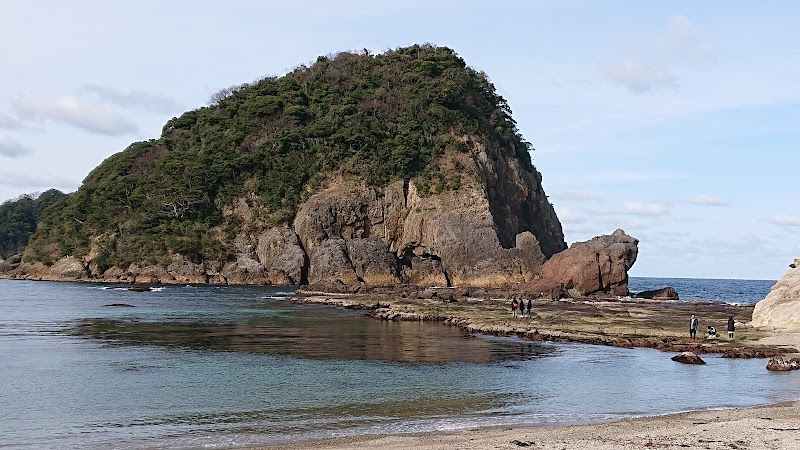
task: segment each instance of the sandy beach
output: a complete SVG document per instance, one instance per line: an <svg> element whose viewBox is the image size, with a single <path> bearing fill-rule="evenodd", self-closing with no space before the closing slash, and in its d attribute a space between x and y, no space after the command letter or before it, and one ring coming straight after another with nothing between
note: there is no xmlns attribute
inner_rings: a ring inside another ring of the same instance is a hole
<svg viewBox="0 0 800 450"><path fill-rule="evenodd" d="M566 450L583 449L606 450L617 449L626 450L655 448L660 449L800 449L800 402L785 402L777 404L750 408L697 411L661 416L637 418L602 424L558 427L526 427L478 429L407 435L365 436L293 444L267 448L283 450L318 449L371 449L380 448L386 450L414 449L418 450L459 449L547 449Z"/></svg>

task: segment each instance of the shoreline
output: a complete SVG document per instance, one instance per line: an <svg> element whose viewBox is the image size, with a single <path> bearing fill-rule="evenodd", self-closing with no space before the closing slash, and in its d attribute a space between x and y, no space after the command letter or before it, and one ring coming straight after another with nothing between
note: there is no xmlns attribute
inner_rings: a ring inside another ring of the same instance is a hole
<svg viewBox="0 0 800 450"><path fill-rule="evenodd" d="M778 335L768 330L750 328L749 323L754 305L735 305L718 302L689 302L636 299L625 300L592 298L555 300L551 299L536 299L530 318L512 318L507 298L413 298L396 294L345 294L299 291L288 299L298 303L320 304L368 311L367 315L377 320L392 321L417 321L434 322L457 327L469 333L497 336L515 336L521 339L537 342L566 342L629 348L651 348L667 352L721 353L725 358L769 358L780 355L796 353L800 345L800 334L793 333ZM699 338L694 342L689 342L683 321L696 312L707 322L716 324L719 331L729 316L746 317L746 322L738 322L734 340L729 340L722 336L716 339Z"/></svg>
<svg viewBox="0 0 800 450"><path fill-rule="evenodd" d="M407 434L363 435L250 448L280 450L331 449L366 449L381 448L385 450L413 449L417 450L472 449L567 449L628 450L649 448L672 449L695 448L716 449L800 449L800 401L795 400L765 405L701 410L622 419L610 422L578 425L554 425L507 427L486 427L447 431Z"/></svg>

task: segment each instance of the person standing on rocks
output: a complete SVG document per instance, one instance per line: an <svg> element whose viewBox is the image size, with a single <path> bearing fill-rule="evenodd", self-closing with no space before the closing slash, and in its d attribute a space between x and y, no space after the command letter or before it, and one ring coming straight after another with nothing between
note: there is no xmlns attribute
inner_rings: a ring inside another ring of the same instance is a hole
<svg viewBox="0 0 800 450"><path fill-rule="evenodd" d="M518 303L516 298L514 297L512 297L512 305L511 303L512 311L512 317L517 317L517 311Z"/></svg>
<svg viewBox="0 0 800 450"><path fill-rule="evenodd" d="M531 316L532 304L532 299L529 298L527 304L527 316L530 320Z"/></svg>
<svg viewBox="0 0 800 450"><path fill-rule="evenodd" d="M697 327L698 329L699 322L695 314L692 314L690 320L689 326L690 338L690 342L694 342L696 337Z"/></svg>
<svg viewBox="0 0 800 450"><path fill-rule="evenodd" d="M734 316L729 316L728 323L727 321L728 340L733 339L735 328L735 323L733 317Z"/></svg>

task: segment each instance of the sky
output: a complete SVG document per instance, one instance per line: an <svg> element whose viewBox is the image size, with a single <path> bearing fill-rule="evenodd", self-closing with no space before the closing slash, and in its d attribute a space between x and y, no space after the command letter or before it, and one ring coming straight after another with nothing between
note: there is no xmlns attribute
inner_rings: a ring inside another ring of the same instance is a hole
<svg viewBox="0 0 800 450"><path fill-rule="evenodd" d="M0 201L53 188L74 192L91 169L133 142L158 137L166 120L207 104L212 94L227 86L283 74L322 55L366 49L374 53L422 42L453 48L471 67L486 72L510 105L522 135L536 148L531 155L563 226L567 244L622 229L639 240L639 256L630 276L713 278L779 279L800 251L800 147L800 2L587 0L403 1L183 1L0 1Z"/></svg>

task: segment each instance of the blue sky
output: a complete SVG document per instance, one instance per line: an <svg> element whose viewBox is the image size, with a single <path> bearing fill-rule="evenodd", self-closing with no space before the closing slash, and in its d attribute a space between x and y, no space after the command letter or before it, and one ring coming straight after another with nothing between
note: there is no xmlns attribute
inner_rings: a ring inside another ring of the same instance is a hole
<svg viewBox="0 0 800 450"><path fill-rule="evenodd" d="M630 274L641 276L778 279L800 252L800 204L797 200L800 124L800 2L692 1L391 1L287 2L135 1L0 1L0 201L53 187L72 192L93 167L134 141L157 137L167 119L203 105L220 88L284 73L323 54L366 48L373 52L424 42L453 47L470 65L487 73L511 106L523 135L534 145L533 162L543 174L545 188L563 224L568 244L621 228L640 240L639 259Z"/></svg>

